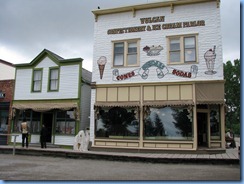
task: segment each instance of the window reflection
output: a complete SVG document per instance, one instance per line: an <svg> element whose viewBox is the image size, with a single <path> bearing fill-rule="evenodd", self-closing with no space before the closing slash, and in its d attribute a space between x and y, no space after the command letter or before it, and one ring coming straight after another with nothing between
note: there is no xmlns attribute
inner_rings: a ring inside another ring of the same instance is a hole
<svg viewBox="0 0 244 184"><path fill-rule="evenodd" d="M4 110L0 111L0 133L8 133L8 108L7 110L3 109Z"/></svg>
<svg viewBox="0 0 244 184"><path fill-rule="evenodd" d="M96 137L99 138L138 138L139 134L139 124L137 112L136 108L130 108L115 107L111 108L100 108L98 114L96 122Z"/></svg>
<svg viewBox="0 0 244 184"><path fill-rule="evenodd" d="M72 111L61 111L57 112L56 123L56 133L61 134L70 134L74 135L75 133L75 123L74 110L70 110Z"/></svg>
<svg viewBox="0 0 244 184"><path fill-rule="evenodd" d="M219 106L217 105L212 105L210 108L210 124L211 138L212 140L216 139L220 140L220 115Z"/></svg>
<svg viewBox="0 0 244 184"><path fill-rule="evenodd" d="M40 112L36 112L31 110L16 110L16 115L14 119L13 127L12 132L21 132L21 130L20 126L23 121L24 118L26 118L26 122L27 121L30 133L39 134L40 130L40 126L41 114Z"/></svg>
<svg viewBox="0 0 244 184"><path fill-rule="evenodd" d="M148 115L144 120L144 138L147 139L175 139L192 140L193 118L192 111L191 107L187 108L188 107L161 107L157 108L151 107L150 106Z"/></svg>

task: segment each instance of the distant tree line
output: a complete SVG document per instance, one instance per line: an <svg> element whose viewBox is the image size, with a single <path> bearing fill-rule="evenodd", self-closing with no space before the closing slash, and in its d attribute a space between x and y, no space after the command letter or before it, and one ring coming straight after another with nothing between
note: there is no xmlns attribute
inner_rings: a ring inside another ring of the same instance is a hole
<svg viewBox="0 0 244 184"><path fill-rule="evenodd" d="M226 113L226 117L225 115L226 121L226 125L225 123L226 128L231 128L235 134L240 134L240 106L241 102L240 95L240 69L240 59L237 59L233 61L235 62L228 61L224 64L224 68L225 88L225 95Z"/></svg>

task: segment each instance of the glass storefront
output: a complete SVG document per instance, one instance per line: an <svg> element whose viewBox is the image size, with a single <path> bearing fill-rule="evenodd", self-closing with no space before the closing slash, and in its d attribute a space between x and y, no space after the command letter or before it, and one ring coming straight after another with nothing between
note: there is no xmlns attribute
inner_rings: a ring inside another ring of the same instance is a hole
<svg viewBox="0 0 244 184"><path fill-rule="evenodd" d="M193 112L191 107L149 107L146 111L146 116L144 120L144 139L147 140L155 139L160 140L192 140L193 136Z"/></svg>
<svg viewBox="0 0 244 184"><path fill-rule="evenodd" d="M26 111L20 110L16 110L16 114L13 123L13 127L12 132L21 132L21 124L24 118L26 118L26 120L30 129L30 133L39 134L41 126L40 127L41 118L41 114L40 112L36 112L31 110L24 110Z"/></svg>
<svg viewBox="0 0 244 184"><path fill-rule="evenodd" d="M211 140L219 140L221 139L220 120L220 109L219 105L211 105L210 108L210 126Z"/></svg>
<svg viewBox="0 0 244 184"><path fill-rule="evenodd" d="M61 134L74 135L75 133L75 111L73 110L69 111L58 111L56 114L56 132L57 134Z"/></svg>
<svg viewBox="0 0 244 184"><path fill-rule="evenodd" d="M96 130L95 134L96 138L110 138L131 139L138 139L139 137L139 121L138 112L137 108L129 107L123 108L125 107L117 107L107 108L101 107L99 110L97 117L96 124Z"/></svg>
<svg viewBox="0 0 244 184"><path fill-rule="evenodd" d="M8 117L9 111L8 109L4 109L0 111L0 133L8 133Z"/></svg>
<svg viewBox="0 0 244 184"><path fill-rule="evenodd" d="M32 110L24 110L26 111L20 110L16 110L15 115L15 117L13 121L13 125L12 132L21 133L20 126L25 116L27 122L30 129L30 133L33 134L39 134L41 129L41 117L43 113L39 112L36 112ZM52 121L52 115L54 112L55 116L56 124L55 123L56 130L56 134L60 134L75 135L75 127L76 123L75 118L75 113L74 109L69 111L53 111L49 113L50 115L49 120L51 117L51 123ZM52 122L50 125L50 129L52 129Z"/></svg>
<svg viewBox="0 0 244 184"><path fill-rule="evenodd" d="M9 128L8 122L9 116L9 103L7 102L2 102L4 103L0 103L0 134L8 134ZM0 145L6 145L7 143L7 136L1 135L0 136Z"/></svg>

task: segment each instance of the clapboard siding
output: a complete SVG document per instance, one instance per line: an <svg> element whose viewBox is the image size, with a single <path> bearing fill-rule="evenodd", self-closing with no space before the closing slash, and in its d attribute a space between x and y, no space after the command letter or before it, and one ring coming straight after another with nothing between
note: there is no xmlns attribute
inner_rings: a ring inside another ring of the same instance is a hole
<svg viewBox="0 0 244 184"><path fill-rule="evenodd" d="M56 135L55 138L55 145L70 145L70 146L74 144L74 141L75 137L69 136L60 136Z"/></svg>
<svg viewBox="0 0 244 184"><path fill-rule="evenodd" d="M33 69L21 69L23 68L17 69L16 76L16 82L15 89L14 100L35 100L40 99L44 100L47 99L67 99L78 98L78 94L79 78L79 65L70 65L60 66L60 72L59 91L57 92L48 92L48 86L49 68L57 66L57 64L55 63L47 57L46 57L34 68L37 69L42 69L43 71L42 82L42 88L41 92L31 92L32 81L32 77Z"/></svg>
<svg viewBox="0 0 244 184"><path fill-rule="evenodd" d="M0 80L5 80L14 79L15 73L15 68L13 66L9 66L0 62Z"/></svg>
<svg viewBox="0 0 244 184"><path fill-rule="evenodd" d="M86 130L84 129L89 128L90 122L90 110L91 102L90 104L91 100L90 102L91 96L91 89L90 85L84 84L81 87L81 108L80 106L81 112L81 119L80 130Z"/></svg>

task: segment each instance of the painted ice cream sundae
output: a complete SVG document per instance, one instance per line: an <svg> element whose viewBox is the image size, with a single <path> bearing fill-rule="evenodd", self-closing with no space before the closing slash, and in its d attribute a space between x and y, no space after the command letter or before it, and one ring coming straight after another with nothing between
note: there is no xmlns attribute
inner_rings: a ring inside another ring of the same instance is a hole
<svg viewBox="0 0 244 184"><path fill-rule="evenodd" d="M105 56L101 56L97 61L97 62L99 69L100 75L100 79L104 78L103 77L104 69L107 62L107 58Z"/></svg>
<svg viewBox="0 0 244 184"><path fill-rule="evenodd" d="M150 47L147 46L143 48L143 51L147 53L148 56L154 56L159 55L161 50L163 50L163 47L159 45L160 46L155 46L153 45Z"/></svg>
<svg viewBox="0 0 244 184"><path fill-rule="evenodd" d="M216 56L215 50L216 46L215 45L213 49L214 50L210 49L204 54L204 56L206 63L208 71L205 72L205 74L211 75L217 73L216 71L213 71L214 69L215 60Z"/></svg>

